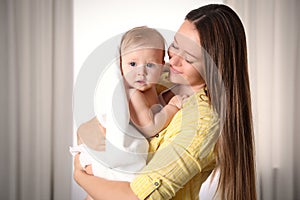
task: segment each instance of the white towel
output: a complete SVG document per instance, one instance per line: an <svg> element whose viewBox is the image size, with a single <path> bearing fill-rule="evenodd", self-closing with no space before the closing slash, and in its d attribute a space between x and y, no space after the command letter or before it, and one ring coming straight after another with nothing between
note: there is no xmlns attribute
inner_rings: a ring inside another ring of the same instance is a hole
<svg viewBox="0 0 300 200"><path fill-rule="evenodd" d="M122 76L121 73L119 64L114 61L107 69L99 79L95 92L94 101L95 114L102 126L106 127L106 141L105 152L96 151L89 148L85 145L80 147L95 160L89 162L92 163L96 163L101 165L101 172L106 171L106 173L101 173L97 174L98 169L94 171L94 166L93 169L94 175L109 179L117 180L130 181L133 179L135 173L141 170L146 164L149 144L147 140L134 126L130 124L130 117L129 108ZM86 160L86 158L82 158L82 160Z"/></svg>

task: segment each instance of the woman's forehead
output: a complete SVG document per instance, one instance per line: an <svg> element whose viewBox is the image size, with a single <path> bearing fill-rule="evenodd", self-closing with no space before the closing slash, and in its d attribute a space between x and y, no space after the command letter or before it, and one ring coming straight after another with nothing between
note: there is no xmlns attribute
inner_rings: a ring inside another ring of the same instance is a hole
<svg viewBox="0 0 300 200"><path fill-rule="evenodd" d="M199 35L197 30L191 22L185 21L179 29L175 35L174 39L174 43L183 51L197 58L201 58L202 52L201 48Z"/></svg>
<svg viewBox="0 0 300 200"><path fill-rule="evenodd" d="M180 27L176 34L179 37L185 37L191 40L196 43L200 44L200 39L198 31L194 24L194 23L191 22L187 20L185 20Z"/></svg>

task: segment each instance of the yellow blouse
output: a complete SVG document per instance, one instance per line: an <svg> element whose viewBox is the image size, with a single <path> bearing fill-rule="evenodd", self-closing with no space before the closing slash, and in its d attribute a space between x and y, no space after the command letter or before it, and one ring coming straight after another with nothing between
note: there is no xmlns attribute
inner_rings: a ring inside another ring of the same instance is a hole
<svg viewBox="0 0 300 200"><path fill-rule="evenodd" d="M215 156L213 150L219 135L219 119L217 115L208 103L208 99L203 89L188 98L183 107L174 117L168 127L161 131L158 136L153 138L150 142L148 161L147 165L131 183L131 187L135 194L141 199L165 199L192 200L199 199L198 195L202 184L210 174L215 166Z"/></svg>

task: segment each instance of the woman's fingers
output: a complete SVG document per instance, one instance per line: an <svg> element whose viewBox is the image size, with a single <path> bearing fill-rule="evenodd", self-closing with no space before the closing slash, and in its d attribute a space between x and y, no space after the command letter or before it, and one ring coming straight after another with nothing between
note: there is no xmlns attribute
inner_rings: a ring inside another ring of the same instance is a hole
<svg viewBox="0 0 300 200"><path fill-rule="evenodd" d="M81 166L79 158L80 154L81 153L77 153L74 157L74 170L83 170L82 166Z"/></svg>

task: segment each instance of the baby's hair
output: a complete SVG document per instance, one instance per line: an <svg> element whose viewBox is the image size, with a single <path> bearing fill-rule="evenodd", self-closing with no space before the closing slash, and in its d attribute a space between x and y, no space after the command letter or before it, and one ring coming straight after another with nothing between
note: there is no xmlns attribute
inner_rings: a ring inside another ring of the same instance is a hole
<svg viewBox="0 0 300 200"><path fill-rule="evenodd" d="M124 54L134 50L148 48L159 49L163 51L164 52L163 57L164 59L165 51L165 40L161 34L156 30L152 28L146 27L148 26L139 26L141 27L136 27L131 29L124 34L121 40L119 51L120 51L120 56L124 55Z"/></svg>

